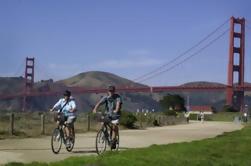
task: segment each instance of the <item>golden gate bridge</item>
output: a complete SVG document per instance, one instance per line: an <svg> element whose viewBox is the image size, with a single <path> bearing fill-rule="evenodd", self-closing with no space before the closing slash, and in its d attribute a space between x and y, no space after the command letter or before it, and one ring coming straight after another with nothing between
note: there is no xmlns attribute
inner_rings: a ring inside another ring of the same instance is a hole
<svg viewBox="0 0 251 166"><path fill-rule="evenodd" d="M153 93L177 91L224 91L226 94L226 104L235 107L239 109L243 108L244 102L244 91L251 91L251 85L245 85L244 79L245 51L245 18L237 18L231 17L195 45L181 54L176 57L169 62L163 65L156 69L134 79L133 81L140 83L146 80L154 78L161 74L171 70L178 66L187 61L201 52L220 38L228 32L229 32L229 51L228 74L227 85L209 86L147 86L131 87L130 85L126 86L117 86L117 91L120 92L134 93L138 92ZM57 90L49 89L45 91L39 92L33 90L34 80L35 58L28 58L27 56L25 67L25 80L24 89L22 92L13 94L0 94L0 100L8 100L16 98L23 98L23 107L25 107L27 97L44 96L53 96L61 94L63 92ZM205 41L211 36L217 32L220 28L230 21L230 27L206 45L194 53L177 63L175 63L177 60L185 56L189 52L198 46ZM75 94L94 93L105 93L107 89L102 88L74 87L65 87L70 90ZM234 73L237 73L237 83L234 83ZM175 64L168 68L165 68L169 65L173 64L174 62ZM236 26L240 26L240 30L237 30ZM236 65L236 61L238 62Z"/></svg>

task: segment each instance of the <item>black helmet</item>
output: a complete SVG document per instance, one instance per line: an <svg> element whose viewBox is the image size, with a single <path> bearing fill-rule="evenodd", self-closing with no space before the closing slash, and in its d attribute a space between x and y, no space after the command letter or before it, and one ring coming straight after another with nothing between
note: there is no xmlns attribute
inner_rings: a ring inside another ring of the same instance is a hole
<svg viewBox="0 0 251 166"><path fill-rule="evenodd" d="M115 89L115 86L111 85L109 85L107 89L109 91L113 91L114 93Z"/></svg>
<svg viewBox="0 0 251 166"><path fill-rule="evenodd" d="M63 95L69 97L71 96L71 92L68 90L66 90Z"/></svg>

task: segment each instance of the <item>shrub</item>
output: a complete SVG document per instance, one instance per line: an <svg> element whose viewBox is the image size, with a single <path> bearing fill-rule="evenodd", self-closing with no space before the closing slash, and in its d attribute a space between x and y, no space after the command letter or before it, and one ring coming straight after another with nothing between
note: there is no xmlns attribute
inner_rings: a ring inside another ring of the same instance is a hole
<svg viewBox="0 0 251 166"><path fill-rule="evenodd" d="M163 112L165 113L164 114L168 116L177 116L177 112L174 110L167 110Z"/></svg>
<svg viewBox="0 0 251 166"><path fill-rule="evenodd" d="M122 111L120 122L121 124L122 125L126 127L132 129L130 128L135 128L135 123L137 120L136 116L135 116L130 112Z"/></svg>
<svg viewBox="0 0 251 166"><path fill-rule="evenodd" d="M232 106L226 105L223 107L223 111L226 112L237 112L239 110L237 110Z"/></svg>

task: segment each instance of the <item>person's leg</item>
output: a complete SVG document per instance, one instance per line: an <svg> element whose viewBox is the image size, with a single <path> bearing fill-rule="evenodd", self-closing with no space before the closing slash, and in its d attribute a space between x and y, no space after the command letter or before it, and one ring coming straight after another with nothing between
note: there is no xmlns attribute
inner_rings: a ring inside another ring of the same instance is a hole
<svg viewBox="0 0 251 166"><path fill-rule="evenodd" d="M112 135L112 139L115 140L118 135L118 124L113 124L113 130Z"/></svg>
<svg viewBox="0 0 251 166"><path fill-rule="evenodd" d="M74 123L76 119L76 117L74 116L69 116L67 119L67 123L66 121L67 125L66 124L68 132L67 136L70 137L68 136L73 136L73 131L74 133L73 129L74 127Z"/></svg>
<svg viewBox="0 0 251 166"><path fill-rule="evenodd" d="M65 118L65 123L64 121L65 127L65 132L67 139L69 136L69 132L70 134L69 127L69 121L68 123L69 119L69 116L68 116L66 117Z"/></svg>
<svg viewBox="0 0 251 166"><path fill-rule="evenodd" d="M118 127L119 123L119 119L115 119L117 120L113 120L111 121L112 125L112 149L115 149L116 147L118 132L119 128Z"/></svg>

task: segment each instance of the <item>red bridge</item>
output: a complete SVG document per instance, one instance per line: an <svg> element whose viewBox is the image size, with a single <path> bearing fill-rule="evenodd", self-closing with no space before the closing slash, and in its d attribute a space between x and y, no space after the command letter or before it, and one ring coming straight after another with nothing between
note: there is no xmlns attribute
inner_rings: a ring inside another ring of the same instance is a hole
<svg viewBox="0 0 251 166"><path fill-rule="evenodd" d="M227 85L215 86L162 86L150 87L146 86L138 87L117 87L117 91L122 92L126 92L133 93L137 92L156 93L167 91L221 91L226 92L226 104L235 106L239 108L243 106L244 102L244 91L251 91L251 86L244 86L244 70L245 37L245 18L238 18L230 17L230 30L228 29L219 36L198 51L186 58L182 61L167 69L163 69L167 64L162 66L157 69L143 75L133 81L140 82L155 77L160 74L164 72L168 71L190 59L192 57L196 55L213 43L221 37L227 32L230 32L229 52L228 76L228 80ZM12 95L0 95L0 100L14 99L12 98L22 97L24 102L23 104L25 107L26 97L37 96L49 96L58 95L62 93L62 92L52 90L43 92L37 92L32 89L34 82L34 58L26 58L25 78L26 82L25 83L24 92ZM73 87L66 87L70 90L75 94L90 93L105 93L107 89L97 88ZM172 60L169 64L176 61L179 58L183 56L188 52L199 45L207 39L229 21L229 20L221 25L215 30L199 42L199 43L176 58ZM234 85L234 72L238 73L237 78L238 82ZM240 27L240 31L236 31L235 26L238 24ZM238 47L235 46L235 43L239 43ZM238 64L234 63L237 59ZM233 101L234 96L237 100Z"/></svg>

